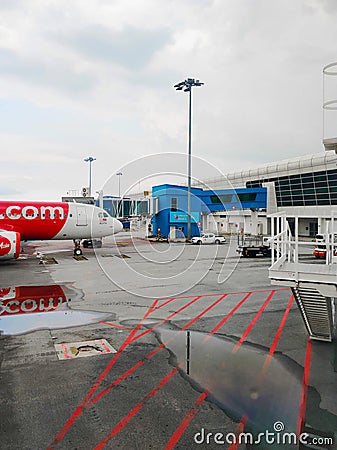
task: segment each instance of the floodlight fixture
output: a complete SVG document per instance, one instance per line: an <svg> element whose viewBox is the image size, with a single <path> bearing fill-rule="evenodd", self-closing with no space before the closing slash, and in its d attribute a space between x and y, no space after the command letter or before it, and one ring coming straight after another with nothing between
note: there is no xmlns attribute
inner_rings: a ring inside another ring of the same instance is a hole
<svg viewBox="0 0 337 450"><path fill-rule="evenodd" d="M91 192L92 174L92 167L91 169L92 162L96 160L97 159L91 156L84 159L85 162L89 162L89 197L91 197Z"/></svg>

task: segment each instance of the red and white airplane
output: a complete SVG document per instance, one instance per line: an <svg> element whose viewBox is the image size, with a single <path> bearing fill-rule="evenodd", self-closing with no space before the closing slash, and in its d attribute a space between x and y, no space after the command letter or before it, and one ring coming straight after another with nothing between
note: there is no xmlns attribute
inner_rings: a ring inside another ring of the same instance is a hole
<svg viewBox="0 0 337 450"><path fill-rule="evenodd" d="M80 241L84 239L103 238L101 237L112 235L121 231L123 227L121 222L111 216L104 210L98 207L91 205L79 203L55 202L0 201L0 261L19 257L21 241L30 240L73 240L75 245L74 254L79 255L83 253L80 247Z"/></svg>

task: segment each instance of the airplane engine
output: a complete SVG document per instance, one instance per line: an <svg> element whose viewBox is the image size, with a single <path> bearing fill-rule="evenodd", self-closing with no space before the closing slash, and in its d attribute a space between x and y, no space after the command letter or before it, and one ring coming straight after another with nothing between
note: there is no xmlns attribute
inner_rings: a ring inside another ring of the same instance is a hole
<svg viewBox="0 0 337 450"><path fill-rule="evenodd" d="M20 251L20 235L18 232L8 231L0 231L0 261L5 260L18 258Z"/></svg>

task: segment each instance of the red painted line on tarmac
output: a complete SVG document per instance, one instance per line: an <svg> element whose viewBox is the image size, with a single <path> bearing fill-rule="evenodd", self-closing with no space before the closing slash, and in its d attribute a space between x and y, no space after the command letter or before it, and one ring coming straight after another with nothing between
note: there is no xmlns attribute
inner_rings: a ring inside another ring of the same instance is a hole
<svg viewBox="0 0 337 450"><path fill-rule="evenodd" d="M137 340L143 336L146 335L151 332L156 328L165 323L176 315L178 314L199 300L203 296L197 296L193 300L177 310L172 313L164 319L159 322L152 327L139 334L133 338L132 342Z"/></svg>
<svg viewBox="0 0 337 450"><path fill-rule="evenodd" d="M265 373L269 366L272 358L277 346L282 332L284 327L294 299L294 295L291 295L290 299L285 312L283 316L275 336L266 358L265 361L262 371L263 375Z"/></svg>
<svg viewBox="0 0 337 450"><path fill-rule="evenodd" d="M241 419L235 431L236 441L231 444L228 449L229 450L237 450L240 444L240 442L239 435L244 432L245 427L248 421L248 416L245 414L244 414Z"/></svg>
<svg viewBox="0 0 337 450"><path fill-rule="evenodd" d="M84 398L77 406L72 414L61 429L57 434L50 445L47 448L47 450L53 449L55 444L61 442L64 437L76 420L82 413L84 409L88 406L89 401L108 374L118 359L122 352L132 341L133 336L137 333L143 322L153 311L159 300L155 300L136 327L132 330L119 349L112 359L111 359L106 367L93 384Z"/></svg>
<svg viewBox="0 0 337 450"><path fill-rule="evenodd" d="M208 307L203 311L196 316L189 322L183 327L182 326L181 331L183 331L193 324L194 323L200 318L208 312L214 307L221 302L224 298L228 296L228 294L223 294L219 299L214 302Z"/></svg>
<svg viewBox="0 0 337 450"><path fill-rule="evenodd" d="M179 334L183 331L189 326L197 320L211 308L220 302L228 294L224 294L215 302L203 312L201 313L195 318L187 324L186 323L185 327L177 331L174 336L170 339L156 347L155 349L148 353L148 355L142 360L137 363L129 370L129 374L133 373L139 367L144 364L145 361L151 359L155 355L162 349L166 347L166 346L175 336ZM127 378L127 371L126 373L106 387L103 391L90 401L93 403L97 401L109 392L123 379Z"/></svg>
<svg viewBox="0 0 337 450"><path fill-rule="evenodd" d="M135 365L125 372L118 378L114 381L106 388L103 390L89 401L88 406L93 404L97 402L98 401L109 392L113 388L119 384L124 380L127 378L141 366L145 363L145 360L139 360Z"/></svg>
<svg viewBox="0 0 337 450"><path fill-rule="evenodd" d="M146 359L150 359L151 358L162 349L166 347L166 346L170 341L172 339L170 339L164 343L161 344L152 351L146 356ZM178 334L180 331L177 332L177 333Z"/></svg>
<svg viewBox="0 0 337 450"><path fill-rule="evenodd" d="M278 344L279 340L287 319L294 299L293 294L291 296L284 314L282 318L279 326L269 350L269 352L266 358L262 369L257 379L258 386L262 382L270 363L270 362ZM243 433L249 418L248 415L245 414L242 418L235 433L237 436L241 433ZM237 442L230 445L229 450L237 450L238 446L239 446L239 442Z"/></svg>
<svg viewBox="0 0 337 450"><path fill-rule="evenodd" d="M309 377L310 373L310 369L312 349L312 344L309 337L308 338L304 367L303 377L302 384L302 388L300 400L299 410L297 424L296 433L298 437L303 431L305 420L306 409L307 397Z"/></svg>
<svg viewBox="0 0 337 450"><path fill-rule="evenodd" d="M109 363L106 368L101 374L91 388L85 398L81 401L63 427L56 436L51 445L47 448L50 450L53 448L53 444L59 443L64 437L75 421L81 414L85 408L89 406L92 402L96 402L114 387L136 370L142 365L144 364L144 361L140 361L127 371L100 394L91 400L91 398L111 369L124 349L131 343L140 337L140 335L136 336L136 339L134 337L141 327L145 319L155 310L159 300L157 299L152 305L138 324L130 333L114 357ZM184 326L178 333L183 331L218 304L229 294L247 294L247 292L235 292L223 295L211 305ZM184 296L178 298L194 298L194 300L177 311L173 313L173 316L180 312L202 297L215 296L220 294L210 294L208 295L200 296L196 298L191 296ZM165 342L167 343L162 344L153 351L148 354L143 360L149 359L154 355L170 341ZM253 291L256 292L271 292L270 297L278 290L290 290L287 288L282 288L273 291L265 290ZM168 321L170 316L163 321ZM152 330L148 330L144 333L150 332ZM260 315L264 308L258 314Z"/></svg>
<svg viewBox="0 0 337 450"><path fill-rule="evenodd" d="M189 410L182 421L181 422L176 430L172 435L164 450L172 450L180 439L183 434L188 426L195 416L198 411L198 407L206 400L208 393L207 389L200 394L195 403L196 406Z"/></svg>
<svg viewBox="0 0 337 450"><path fill-rule="evenodd" d="M245 294L250 293L247 291L235 291L226 293L228 295ZM184 296L174 297L173 300L178 300L182 299L195 298L195 295L192 295L188 296ZM263 289L261 290L257 290L251 291L254 293L262 293L271 292L271 289ZM284 287L283 287L272 290L276 292L285 290L290 291L290 288ZM200 296L203 297L208 297L217 296L220 294L204 294ZM171 298L162 298L158 300L160 301L166 300L170 300L173 298L169 297Z"/></svg>
<svg viewBox="0 0 337 450"><path fill-rule="evenodd" d="M175 297L171 298L167 300L162 304L161 304L155 308L157 309L155 310L158 310L175 300L182 298L180 297Z"/></svg>
<svg viewBox="0 0 337 450"><path fill-rule="evenodd" d="M132 328L128 328L121 325L119 325L112 323L99 320L97 322L116 328L121 329L128 331L132 331Z"/></svg>
<svg viewBox="0 0 337 450"><path fill-rule="evenodd" d="M68 359L73 358L71 357L73 356L69 355L67 345L65 344L61 344L63 352L65 358Z"/></svg>
<svg viewBox="0 0 337 450"><path fill-rule="evenodd" d="M216 327L214 327L212 331L205 337L204 342L207 342L212 335L232 316L242 305L247 299L251 296L252 292L249 292L226 316L222 319Z"/></svg>
<svg viewBox="0 0 337 450"><path fill-rule="evenodd" d="M183 327L179 330L177 332L175 336L174 337L184 331L210 310L224 299L227 295L228 294L223 294L218 300L214 302L208 307L194 318L190 321ZM173 338L172 338L167 341L166 342L161 344L148 355L149 358L153 356L160 350L166 346Z"/></svg>
<svg viewBox="0 0 337 450"><path fill-rule="evenodd" d="M175 432L174 432L164 450L169 450L173 449L198 411L198 406L202 404L207 397L207 391L204 391L199 397L196 402L197 407L193 408L187 413ZM294 297L291 296L287 307L269 351L267 358L271 358L275 351L281 334L287 319ZM248 415L244 414L234 433L238 439L230 445L229 450L237 450L240 444L239 435L244 432L245 427L248 421ZM252 291L246 295L230 313L212 330L204 341L204 342L225 323L242 304L246 300L247 300L252 293ZM264 307L261 312L263 311Z"/></svg>
<svg viewBox="0 0 337 450"><path fill-rule="evenodd" d="M185 416L176 430L171 437L165 449L166 450L172 450L177 443L196 414L200 405L207 399L207 391L204 391L199 397L196 402L197 407L192 408ZM275 351L285 324L294 299L293 294L290 299L287 307L279 326L271 346L263 368L264 371L266 364L269 365L270 360ZM244 414L235 431L235 435L238 439L230 445L229 450L237 450L240 444L239 434L243 433L249 418L247 414ZM223 319L219 323L209 334L204 341L204 342L222 326L244 302L253 293L251 292L246 295L230 313ZM263 311L264 307L261 312Z"/></svg>
<svg viewBox="0 0 337 450"><path fill-rule="evenodd" d="M147 401L151 399L178 371L178 367L176 367L167 375L148 393L143 397L141 401L136 404L129 412L126 416L123 417L120 421L110 432L105 438L98 443L94 450L99 450L104 448L112 438L118 434L130 421L143 407Z"/></svg>
<svg viewBox="0 0 337 450"><path fill-rule="evenodd" d="M254 326L264 310L272 298L276 291L272 290L267 298L249 325L245 331L242 335L240 339L234 347L232 351L233 353L237 353L236 352L245 340L248 335Z"/></svg>

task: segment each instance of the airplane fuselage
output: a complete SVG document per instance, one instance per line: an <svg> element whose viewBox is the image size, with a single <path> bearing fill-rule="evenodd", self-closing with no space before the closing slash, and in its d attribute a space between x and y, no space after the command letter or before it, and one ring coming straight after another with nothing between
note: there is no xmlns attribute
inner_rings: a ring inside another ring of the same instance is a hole
<svg viewBox="0 0 337 450"><path fill-rule="evenodd" d="M110 216L102 209L92 205L76 203L56 202L29 202L17 201L13 202L3 201L0 204L0 230L19 232L21 240L75 239L98 238L114 234L122 230L122 226L120 222Z"/></svg>
<svg viewBox="0 0 337 450"><path fill-rule="evenodd" d="M6 260L14 258L18 258L20 251L20 242L30 240L74 240L75 244L74 255L80 255L82 254L79 244L82 239L87 239L100 238L120 232L123 228L122 224L116 219L112 217L104 210L98 207L91 205L78 203L56 202L46 202L0 201L0 260Z"/></svg>

